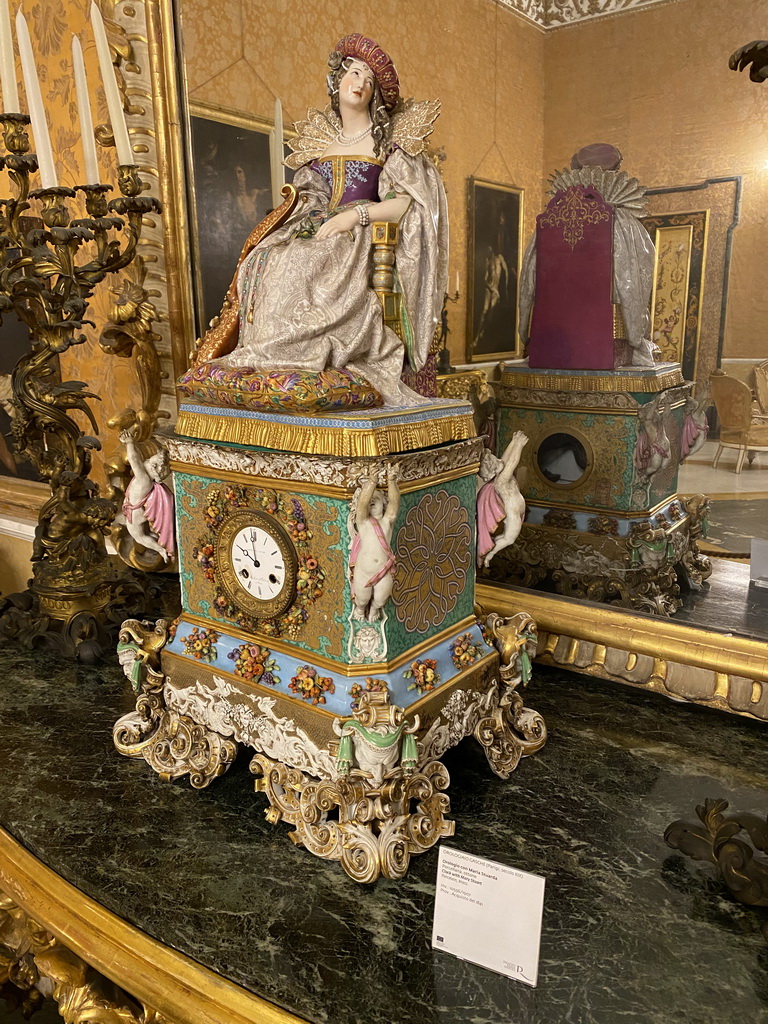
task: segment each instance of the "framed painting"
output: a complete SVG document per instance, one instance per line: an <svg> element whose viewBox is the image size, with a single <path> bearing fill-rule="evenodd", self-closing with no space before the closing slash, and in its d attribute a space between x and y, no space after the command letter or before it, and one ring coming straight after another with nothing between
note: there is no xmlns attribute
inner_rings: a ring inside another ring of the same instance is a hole
<svg viewBox="0 0 768 1024"><path fill-rule="evenodd" d="M653 312L656 341L681 361L686 378L703 384L721 363L727 320L730 266L734 232L740 221L742 182L740 175L708 179L697 184L648 189L646 209L642 221L657 244L656 286ZM674 276L681 285L678 296L673 296ZM687 290L682 288L683 276L687 276ZM665 272L671 288L665 290ZM681 313L679 322L675 323L678 307ZM690 226L690 242L686 237ZM666 331L672 325L675 332Z"/></svg>
<svg viewBox="0 0 768 1024"><path fill-rule="evenodd" d="M468 217L469 234L468 247L467 358L470 362L488 361L514 357L519 349L517 326L518 316L518 283L522 244L523 190L513 186L470 177L468 181L469 200Z"/></svg>
<svg viewBox="0 0 768 1024"><path fill-rule="evenodd" d="M219 311L233 276L244 241L253 228L272 208L270 164L270 132L274 125L268 120L246 117L236 112L197 103L190 105L191 150L191 176L193 215L194 282L201 334ZM286 180L291 181L291 172L286 169Z"/></svg>
<svg viewBox="0 0 768 1024"><path fill-rule="evenodd" d="M699 342L707 240L708 211L646 216L642 221L655 244L656 256L651 307L653 340L660 348L662 361L680 362L685 379L695 380Z"/></svg>

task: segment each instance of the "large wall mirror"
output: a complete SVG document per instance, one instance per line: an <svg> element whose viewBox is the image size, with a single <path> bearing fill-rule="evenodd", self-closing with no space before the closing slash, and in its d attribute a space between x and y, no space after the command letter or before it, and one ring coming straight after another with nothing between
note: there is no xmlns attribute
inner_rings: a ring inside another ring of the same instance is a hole
<svg viewBox="0 0 768 1024"><path fill-rule="evenodd" d="M457 6L432 1L393 9L374 3L303 4L300 19L284 1L253 5L247 0L178 0L177 21L185 113L207 118L208 166L188 167L188 183L228 166L230 225L216 223L219 234L243 235L245 208L258 209L266 185L258 178L258 132L269 131L276 97L281 98L286 127L325 100L325 57L339 36L357 29L381 41L394 57L406 95L441 98L443 109L433 141L441 152L451 220L451 290L458 279L458 299L450 308L450 346L454 363L463 363L467 349L468 180L497 182L525 193L523 235L526 241L544 201L547 177L584 144L605 140L622 150L625 169L649 189L647 224L659 250L654 305L654 334L666 357L682 362L687 376L703 388L718 367L754 390L756 367L767 358L768 272L763 243L768 196L768 91L728 68L728 55L744 42L768 35L768 14L751 0L646 0L600 4L611 17L582 17L575 4L557 3L549 28L535 23L529 2L470 0ZM768 594L750 585L748 559L751 538L768 539L768 451L758 453L736 473L738 452L727 449L714 470L715 440L709 441L681 471L680 493L706 492L713 499L707 551L717 556L710 586L687 596L685 607L670 620L509 589L500 581L480 588L485 604L529 607L543 625L544 660L768 719ZM191 273L202 295L211 254L202 253ZM188 158L201 164L187 115ZM201 245L212 224L196 224L191 234ZM234 138L231 155L209 149ZM435 31L443 22L439 48L434 48Z"/></svg>

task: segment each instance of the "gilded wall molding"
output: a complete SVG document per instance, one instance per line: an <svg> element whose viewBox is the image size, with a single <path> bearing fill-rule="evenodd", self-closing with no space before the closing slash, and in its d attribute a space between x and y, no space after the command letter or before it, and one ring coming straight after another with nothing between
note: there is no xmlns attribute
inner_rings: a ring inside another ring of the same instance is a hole
<svg viewBox="0 0 768 1024"><path fill-rule="evenodd" d="M682 0L496 0L496 2L546 30L558 28L588 20L625 13L642 7L677 2Z"/></svg>
<svg viewBox="0 0 768 1024"><path fill-rule="evenodd" d="M157 337L155 344L163 373L161 406L175 419L176 409L174 386L175 376L186 363L186 345L182 336L191 330L191 311L188 299L176 294L183 283L183 276L173 264L178 261L179 237L185 230L186 212L175 181L181 160L178 127L178 97L173 76L173 65L169 66L163 44L173 45L173 21L168 0L117 0L112 7L110 27L124 85L127 124L139 172L148 186L148 194L161 200L164 214L145 217L139 251L145 266L144 290L158 313L152 327Z"/></svg>
<svg viewBox="0 0 768 1024"><path fill-rule="evenodd" d="M682 623L607 606L601 606L521 588L480 583L475 597L484 607L508 616L523 607L538 624L537 664L549 665L656 692L665 696L768 722L768 653L764 642L711 632Z"/></svg>

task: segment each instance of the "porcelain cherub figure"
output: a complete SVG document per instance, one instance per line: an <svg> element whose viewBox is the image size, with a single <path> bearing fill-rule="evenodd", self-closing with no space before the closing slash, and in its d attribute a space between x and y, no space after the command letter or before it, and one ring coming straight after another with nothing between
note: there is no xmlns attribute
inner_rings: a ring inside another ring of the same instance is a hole
<svg viewBox="0 0 768 1024"><path fill-rule="evenodd" d="M165 451L158 452L145 460L139 450L132 432L127 429L120 434L133 475L125 494L123 510L127 531L136 542L145 548L159 553L166 563L172 558L175 550L174 527L174 500L172 494L162 482L169 474L168 456Z"/></svg>
<svg viewBox="0 0 768 1024"><path fill-rule="evenodd" d="M399 508L400 498L398 483L400 469L398 465L390 465L387 470L387 498L377 488L377 474L373 473L370 478L364 481L356 504L355 515L356 532L353 540L350 558L350 567L352 575L353 616L358 619L378 620L392 592L395 557L390 545L394 525Z"/></svg>

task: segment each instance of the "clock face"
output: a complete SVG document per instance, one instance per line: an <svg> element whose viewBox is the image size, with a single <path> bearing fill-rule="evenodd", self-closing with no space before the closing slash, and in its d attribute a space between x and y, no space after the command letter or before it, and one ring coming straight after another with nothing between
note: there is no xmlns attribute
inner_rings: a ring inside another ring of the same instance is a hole
<svg viewBox="0 0 768 1024"><path fill-rule="evenodd" d="M280 550L280 546L270 534L260 526L252 525L239 530L235 535L231 544L231 559L237 583L253 597L266 601L272 600L278 596L283 588L286 576L285 560Z"/></svg>
<svg viewBox="0 0 768 1024"><path fill-rule="evenodd" d="M254 509L240 509L228 517L220 527L216 544L216 570L219 583L233 602L244 611L258 618L270 618L280 614L290 606L294 598L297 572L297 559L295 549L286 531L273 517Z"/></svg>

